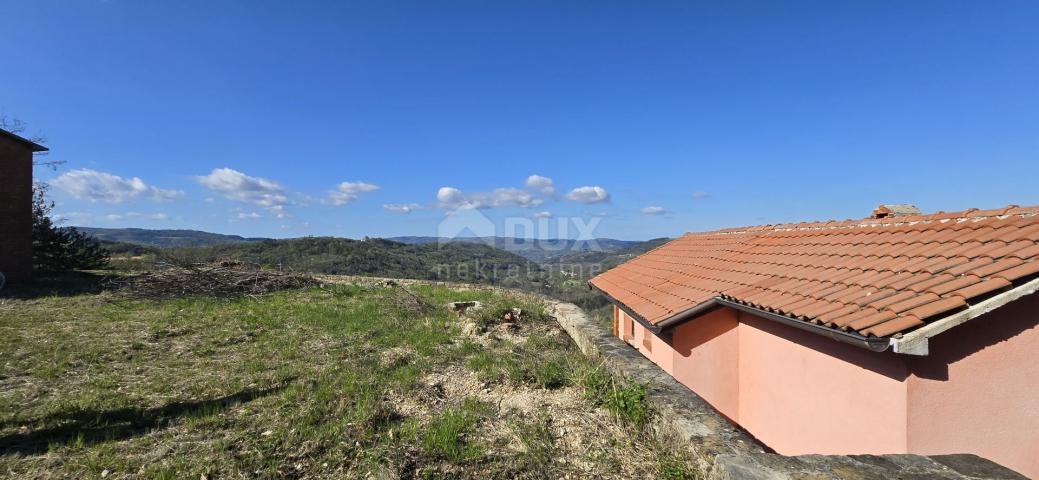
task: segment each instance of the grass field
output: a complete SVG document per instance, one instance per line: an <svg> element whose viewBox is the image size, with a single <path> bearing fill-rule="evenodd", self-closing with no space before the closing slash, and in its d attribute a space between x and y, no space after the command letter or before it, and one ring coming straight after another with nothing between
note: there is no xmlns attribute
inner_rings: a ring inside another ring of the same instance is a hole
<svg viewBox="0 0 1039 480"><path fill-rule="evenodd" d="M621 383L581 355L537 301L478 290L459 291L430 286L394 287L332 285L243 299L194 298L153 301L125 299L92 287L90 279L47 281L34 289L4 293L0 306L0 477L34 478L698 478L686 458L654 441L642 431L649 412L640 386ZM461 319L442 306L448 301L480 300L487 307ZM524 309L522 321L501 325L499 314L512 306Z"/></svg>

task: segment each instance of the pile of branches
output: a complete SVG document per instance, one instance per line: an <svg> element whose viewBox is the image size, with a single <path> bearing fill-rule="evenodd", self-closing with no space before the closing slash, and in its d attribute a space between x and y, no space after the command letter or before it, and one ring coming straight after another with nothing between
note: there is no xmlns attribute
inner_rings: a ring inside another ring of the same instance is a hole
<svg viewBox="0 0 1039 480"><path fill-rule="evenodd" d="M433 306L414 293L404 286L391 281L386 284L393 289L388 302L398 309L409 312L420 314L425 314L429 313L433 310Z"/></svg>
<svg viewBox="0 0 1039 480"><path fill-rule="evenodd" d="M292 272L282 272L262 269L258 266L231 259L226 259L213 262L194 262L164 254L156 261L155 270L133 275L113 278L109 281L111 288L123 294L138 298L161 299L189 296L208 296L226 298L245 296L259 296L282 290L299 288L317 285L318 281L310 276Z"/></svg>

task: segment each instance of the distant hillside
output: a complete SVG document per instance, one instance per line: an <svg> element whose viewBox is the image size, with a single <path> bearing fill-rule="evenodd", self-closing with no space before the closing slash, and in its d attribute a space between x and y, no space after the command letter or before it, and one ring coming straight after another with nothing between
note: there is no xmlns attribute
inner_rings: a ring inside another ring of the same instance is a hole
<svg viewBox="0 0 1039 480"><path fill-rule="evenodd" d="M547 275L538 265L517 255L482 244L461 242L444 245L426 244L422 245L408 244L381 239L356 240L328 237L308 237L294 239L257 241L189 248L174 249L173 253L194 257L200 260L211 260L223 257L230 257L271 267L330 274L361 275L487 283L522 288L540 288Z"/></svg>
<svg viewBox="0 0 1039 480"><path fill-rule="evenodd" d="M602 238L591 240L549 239L529 239L506 237L445 238L422 236L389 237L388 240L409 244L418 245L441 243L478 243L492 245L499 249L519 255L529 260L540 263L550 263L561 257L584 252L597 253L617 252L640 245L642 241L630 241Z"/></svg>
<svg viewBox="0 0 1039 480"><path fill-rule="evenodd" d="M235 235L226 235L193 230L156 230L135 228L115 229L107 228L75 227L79 230L100 240L138 245L149 247L169 248L174 247L188 247L251 242L266 239L260 238L247 238Z"/></svg>
<svg viewBox="0 0 1039 480"><path fill-rule="evenodd" d="M661 245L671 240L670 238L658 238L647 241L637 243L615 251L597 251L577 252L553 258L550 262L546 262L544 266L556 271L571 271L581 277L586 277L605 271Z"/></svg>

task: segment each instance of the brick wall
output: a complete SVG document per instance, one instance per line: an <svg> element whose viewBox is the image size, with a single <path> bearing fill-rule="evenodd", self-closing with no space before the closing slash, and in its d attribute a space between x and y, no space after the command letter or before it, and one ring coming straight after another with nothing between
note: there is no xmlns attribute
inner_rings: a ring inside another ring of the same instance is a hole
<svg viewBox="0 0 1039 480"><path fill-rule="evenodd" d="M32 248L31 237L32 152L24 146L16 142L0 137L0 270L7 278L8 282L19 282L29 280L32 271L31 256Z"/></svg>

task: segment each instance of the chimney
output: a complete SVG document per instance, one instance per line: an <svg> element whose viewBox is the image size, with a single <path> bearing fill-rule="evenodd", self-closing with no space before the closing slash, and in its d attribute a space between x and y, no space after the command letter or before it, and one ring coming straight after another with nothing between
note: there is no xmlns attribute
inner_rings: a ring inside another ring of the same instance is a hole
<svg viewBox="0 0 1039 480"><path fill-rule="evenodd" d="M921 213L919 209L913 205L907 204L882 204L873 210L872 217L876 219L896 216L917 215Z"/></svg>

